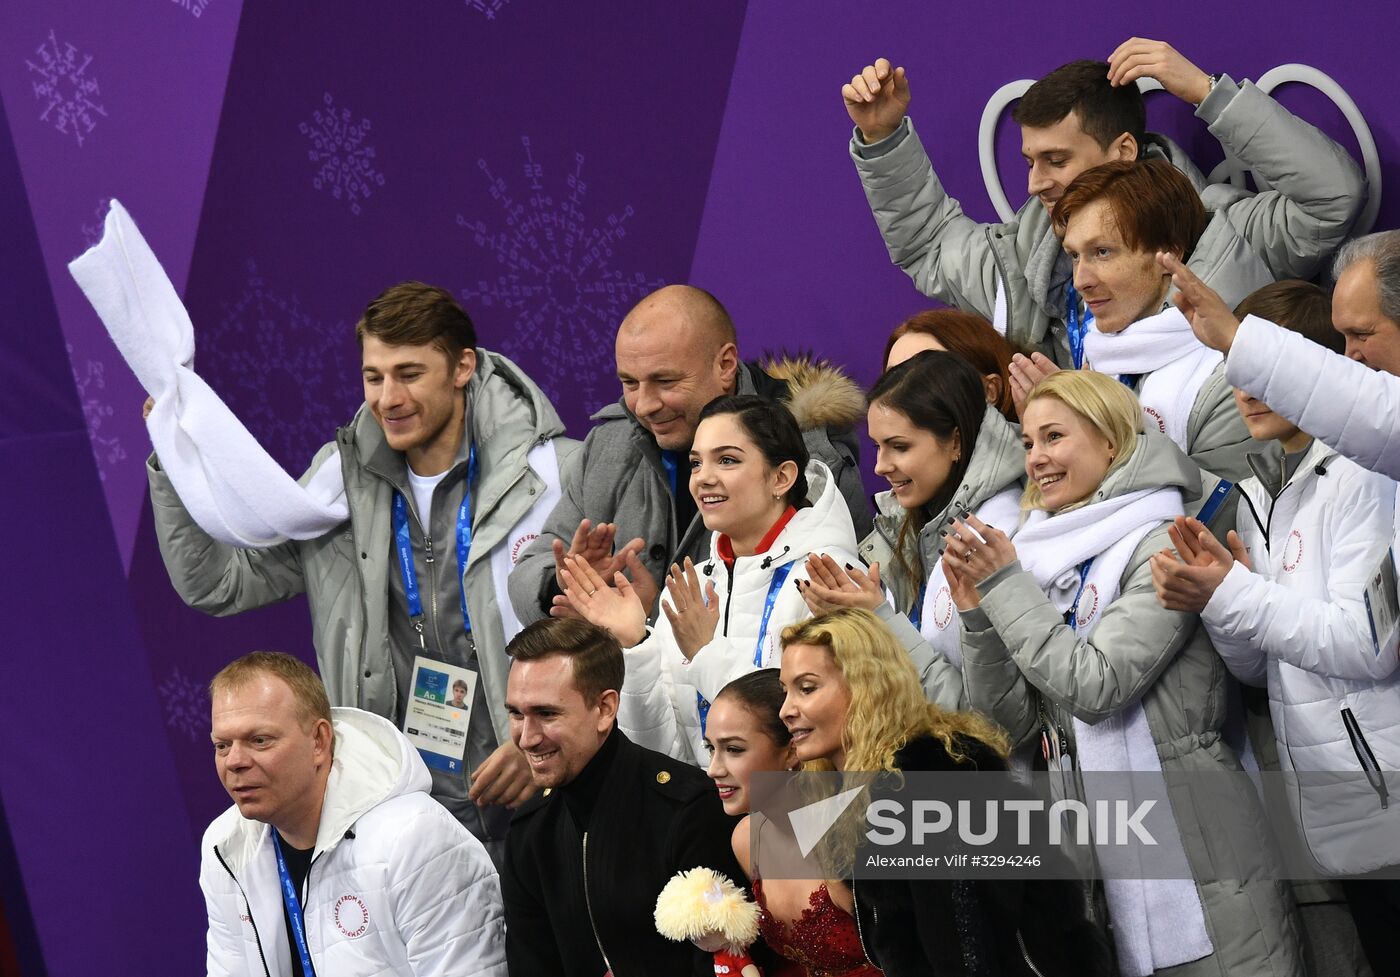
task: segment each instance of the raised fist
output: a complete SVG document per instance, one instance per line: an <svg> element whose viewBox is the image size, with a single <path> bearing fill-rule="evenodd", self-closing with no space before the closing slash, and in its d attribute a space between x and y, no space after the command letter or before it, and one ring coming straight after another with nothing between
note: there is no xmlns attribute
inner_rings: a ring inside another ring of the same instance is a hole
<svg viewBox="0 0 1400 977"><path fill-rule="evenodd" d="M860 131L865 143L872 143L884 138L895 131L906 114L911 95L904 67L893 68L887 59L881 58L866 66L846 84L842 86L842 94L848 114Z"/></svg>

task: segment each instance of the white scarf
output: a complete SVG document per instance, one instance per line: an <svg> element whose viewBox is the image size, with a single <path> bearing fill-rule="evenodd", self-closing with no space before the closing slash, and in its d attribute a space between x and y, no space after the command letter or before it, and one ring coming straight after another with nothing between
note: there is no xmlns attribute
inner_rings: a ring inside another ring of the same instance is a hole
<svg viewBox="0 0 1400 977"><path fill-rule="evenodd" d="M158 458L191 517L214 538L237 547L265 547L286 540L318 537L349 518L338 454L326 459L304 488L274 461L215 393L191 368L195 347L191 320L166 274L124 208L114 199L106 218L103 240L69 265L69 270L99 315L127 363L156 403L146 423Z"/></svg>
<svg viewBox="0 0 1400 977"><path fill-rule="evenodd" d="M929 572L921 610L920 631L931 646L939 652L960 671L962 662L960 640L960 617L952 599L943 566L943 557L939 557ZM1018 483L1005 489L983 502L973 513L984 523L1001 530L1011 537L1015 535L1020 519L1020 502L1022 491Z"/></svg>
<svg viewBox="0 0 1400 977"><path fill-rule="evenodd" d="M1147 423L1168 436L1184 451L1188 451L1188 422L1198 394L1211 373L1223 360L1222 354L1203 345L1196 338L1187 319L1174 305L1162 312L1135 322L1121 332L1106 335L1094 327L1086 332L1084 340L1085 366L1098 372L1114 375L1139 375L1143 377L1138 394Z"/></svg>
<svg viewBox="0 0 1400 977"><path fill-rule="evenodd" d="M1016 538L1016 549L1023 567L1034 576L1058 611L1076 610L1072 626L1079 636L1088 636L1105 610L1119 595L1120 581L1135 550L1153 529L1183 512L1181 494L1175 487L1129 493L1051 517L1043 512L1032 513ZM1103 880L1120 968L1125 977L1146 977L1157 970L1203 958L1213 952L1198 891L1192 879L1111 879ZM1138 700L1111 717L1092 725L1074 719L1078 765L1085 772L1116 771L1161 772L1160 759L1143 706ZM1178 832L1161 840L1164 846L1177 845L1179 863L1186 864ZM1082 583L1077 567L1088 559L1093 561Z"/></svg>

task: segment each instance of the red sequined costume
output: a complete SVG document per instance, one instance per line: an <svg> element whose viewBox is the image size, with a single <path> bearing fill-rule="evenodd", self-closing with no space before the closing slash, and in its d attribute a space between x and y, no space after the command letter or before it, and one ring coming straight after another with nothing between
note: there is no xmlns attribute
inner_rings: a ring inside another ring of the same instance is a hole
<svg viewBox="0 0 1400 977"><path fill-rule="evenodd" d="M760 931L769 948L791 962L791 966L781 967L773 977L881 977L881 972L866 961L854 918L834 903L823 881L811 894L808 905L796 921L789 923L774 918L767 909L762 892L762 880L755 877L752 884L754 897L761 910Z"/></svg>

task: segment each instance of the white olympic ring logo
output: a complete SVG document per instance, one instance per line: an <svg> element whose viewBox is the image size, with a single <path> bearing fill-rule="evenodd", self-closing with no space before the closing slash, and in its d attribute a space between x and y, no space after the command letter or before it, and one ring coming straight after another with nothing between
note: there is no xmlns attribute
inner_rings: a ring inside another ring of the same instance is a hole
<svg viewBox="0 0 1400 977"><path fill-rule="evenodd" d="M1254 84L1266 94L1271 94L1278 86L1290 82L1306 84L1327 96L1341 111L1351 126L1361 152L1369 190L1368 200L1353 229L1353 235L1359 236L1369 232L1375 223L1381 203L1382 174L1377 146L1369 126L1352 98L1334 79L1316 68L1298 63L1289 63L1273 68L1260 77ZM1004 85L993 94L983 111L979 125L978 142L980 167L989 198L1003 222L1011 220L1016 212L1009 202L996 167L995 150L996 125L1003 111L1035 82L1030 79L1021 79ZM1235 159L1228 157L1208 175L1209 182L1227 182L1236 186L1244 186L1245 168ZM1138 84L1143 94L1163 88L1155 79L1142 79ZM1262 181L1256 180L1262 190L1267 188Z"/></svg>

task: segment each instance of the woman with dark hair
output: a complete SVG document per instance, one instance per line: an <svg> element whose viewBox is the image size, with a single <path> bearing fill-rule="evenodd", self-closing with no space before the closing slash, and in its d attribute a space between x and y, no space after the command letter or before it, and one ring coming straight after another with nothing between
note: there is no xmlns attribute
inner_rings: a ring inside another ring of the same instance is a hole
<svg viewBox="0 0 1400 977"><path fill-rule="evenodd" d="M795 756L807 766L830 766L844 774L909 772L1006 771L1007 735L980 713L947 711L925 700L916 673L898 639L872 615L860 609L844 609L788 627L782 634L781 680L787 694L780 714L791 733ZM862 877L858 855L851 884L853 906L867 959L890 977L992 975L1023 977L1100 977L1111 972L1106 942L1087 918L1080 885L1067 870L1057 880L983 876L956 879Z"/></svg>
<svg viewBox="0 0 1400 977"><path fill-rule="evenodd" d="M827 466L810 458L796 421L786 407L755 396L726 396L703 408L690 453L689 487L711 539L711 557L701 565L672 566L658 624L649 630L643 605L622 573L605 582L583 559L569 558L562 572L565 600L584 618L611 631L626 651L626 675L619 704L619 725L634 742L699 765L705 764L704 725L712 698L736 676L777 662L777 635L784 626L809 614L796 583L806 577L803 561L810 553L828 553L849 564L857 561L853 521Z"/></svg>
<svg viewBox="0 0 1400 977"><path fill-rule="evenodd" d="M810 586L803 589L816 613L840 606L859 606L878 614L910 650L929 699L950 710L963 707L959 617L942 568L941 537L952 520L969 512L1012 535L1019 524L1025 458L1015 429L983 397L982 377L965 359L948 351L925 351L885 372L869 394L868 433L877 448L875 472L890 481L891 490L878 494L875 530L860 544L860 556L872 571L844 570L831 559L809 561ZM891 590L892 608L879 587L882 581Z"/></svg>
<svg viewBox="0 0 1400 977"><path fill-rule="evenodd" d="M799 850L788 820L770 820L752 808L751 779L756 774L795 770L799 764L787 727L779 714L786 695L776 667L751 672L727 684L716 698L708 716L705 739L710 758L708 773L715 783L727 815L745 815L733 831L734 854L752 882L753 895L761 910L760 932L769 949L784 958L784 964L768 971L770 977L878 977L879 971L867 964L853 916L852 893L840 879L788 879L785 872L762 879L759 862L769 866Z"/></svg>
<svg viewBox="0 0 1400 977"><path fill-rule="evenodd" d="M901 323L889 336L882 359L883 369L887 371L926 350L944 350L961 356L981 375L986 401L1011 421L1017 421L1009 376L1009 365L1016 351L984 318L971 313L949 307L920 312Z"/></svg>

